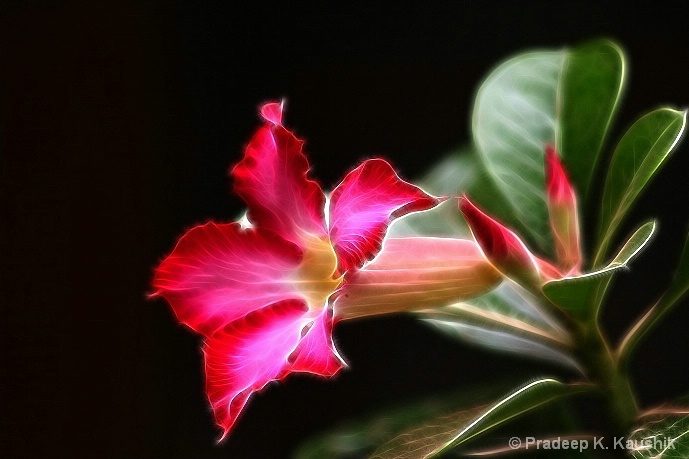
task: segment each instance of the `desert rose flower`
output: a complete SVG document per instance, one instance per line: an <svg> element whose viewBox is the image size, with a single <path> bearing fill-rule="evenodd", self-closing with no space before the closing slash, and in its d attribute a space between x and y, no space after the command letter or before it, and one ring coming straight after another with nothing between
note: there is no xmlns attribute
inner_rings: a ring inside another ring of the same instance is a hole
<svg viewBox="0 0 689 459"><path fill-rule="evenodd" d="M279 380L294 372L305 372L325 376L332 376L345 365L332 342L333 313L331 295L341 289L363 264L375 256L380 249L388 226L392 220L410 212L430 209L440 200L400 179L388 163L380 159L367 160L347 175L333 191L328 202L320 186L308 177L309 165L302 151L302 142L282 126L282 104L271 103L263 106L261 112L265 122L248 143L244 157L231 171L236 192L247 204L249 225L210 222L192 229L183 235L172 252L156 269L153 282L154 294L164 297L170 304L179 321L205 337L204 349L207 394L224 437L229 432L251 395L273 380ZM369 298L369 315L407 308L403 302L378 313ZM462 277L442 275L443 288ZM489 286L495 283L496 275L488 269ZM409 248L410 253L422 255L418 248ZM460 259L467 250L458 248Z"/></svg>

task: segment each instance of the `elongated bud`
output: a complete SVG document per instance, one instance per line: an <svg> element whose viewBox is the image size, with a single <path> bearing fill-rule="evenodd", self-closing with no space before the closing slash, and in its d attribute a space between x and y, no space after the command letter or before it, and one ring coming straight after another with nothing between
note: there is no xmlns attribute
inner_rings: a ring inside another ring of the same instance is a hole
<svg viewBox="0 0 689 459"><path fill-rule="evenodd" d="M578 273L581 266L582 259L580 247L580 237L576 194L569 180L562 164L554 147L548 144L545 149L545 168L550 226L555 239L555 245L558 262L565 271L572 273Z"/></svg>
<svg viewBox="0 0 689 459"><path fill-rule="evenodd" d="M377 257L347 279L335 298L334 309L337 318L346 319L389 313L440 307L479 296L495 288L502 280L500 273L487 261L474 241L461 239L420 237L389 238Z"/></svg>
<svg viewBox="0 0 689 459"><path fill-rule="evenodd" d="M490 262L505 275L526 286L540 285L542 279L537 258L532 254L521 239L513 231L486 214L477 207L466 197L461 197L460 202L460 208L477 242Z"/></svg>

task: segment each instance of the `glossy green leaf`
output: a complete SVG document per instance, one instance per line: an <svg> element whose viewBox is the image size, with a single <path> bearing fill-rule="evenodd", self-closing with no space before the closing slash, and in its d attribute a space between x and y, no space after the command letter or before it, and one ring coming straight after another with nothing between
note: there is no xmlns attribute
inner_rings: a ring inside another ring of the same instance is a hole
<svg viewBox="0 0 689 459"><path fill-rule="evenodd" d="M512 283L504 283L495 290L478 298L446 307L420 311L416 314L425 322L442 332L454 338L484 347L500 351L549 360L578 369L577 364L570 354L571 337L564 327L541 306L533 295Z"/></svg>
<svg viewBox="0 0 689 459"><path fill-rule="evenodd" d="M584 197L588 195L592 178L611 122L616 111L624 85L625 69L624 52L615 44L606 40L599 40L579 46L566 55L563 72L561 90L561 110L559 139L558 146L567 166L568 171L580 195Z"/></svg>
<svg viewBox="0 0 689 459"><path fill-rule="evenodd" d="M539 379L526 385L493 403L444 415L405 431L381 446L372 454L371 459L424 459L433 457L465 443L486 432L518 416L564 396L580 392L588 386L580 385L567 385L553 379Z"/></svg>
<svg viewBox="0 0 689 459"><path fill-rule="evenodd" d="M616 148L609 167L604 189L599 226L599 242L594 261L594 267L606 255L607 249L618 228L632 205L678 142L684 130L686 121L686 112L665 108L661 108L646 114L634 123L624 135Z"/></svg>
<svg viewBox="0 0 689 459"><path fill-rule="evenodd" d="M567 277L546 283L542 288L544 295L556 305L578 317L588 319L596 315L606 289L613 275L620 270L626 268L629 262L644 249L654 234L656 225L654 221L650 221L638 228L625 244L614 259L604 268L577 276Z"/></svg>
<svg viewBox="0 0 689 459"><path fill-rule="evenodd" d="M544 148L546 144L555 144L562 152L567 167L571 167L577 189L585 195L610 121L617 105L624 76L624 57L617 46L605 41L600 41L569 49L529 52L518 55L497 67L482 84L477 94L472 120L474 141L489 176L510 211L494 214L519 232L531 244L547 254L551 249L551 241L544 190Z"/></svg>
<svg viewBox="0 0 689 459"><path fill-rule="evenodd" d="M689 457L689 409L681 410L665 410L654 415L642 418L642 422L629 433L622 445L634 458L643 459L683 459Z"/></svg>

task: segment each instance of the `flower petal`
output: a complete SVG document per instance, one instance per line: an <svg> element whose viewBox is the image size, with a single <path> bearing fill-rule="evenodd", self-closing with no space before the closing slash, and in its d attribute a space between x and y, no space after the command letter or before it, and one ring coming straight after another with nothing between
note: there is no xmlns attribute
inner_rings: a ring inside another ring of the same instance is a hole
<svg viewBox="0 0 689 459"><path fill-rule="evenodd" d="M410 212L430 209L441 201L429 195L419 188L400 179L390 165L385 161L378 158L366 161L347 175L332 193L330 205L330 237L340 262L340 267L343 272L358 267L371 258L379 251L387 228L391 221Z"/></svg>
<svg viewBox="0 0 689 459"><path fill-rule="evenodd" d="M266 386L270 381L282 379L290 372L290 364L288 358L298 345L301 331L308 322L306 305L299 301L290 300L275 304L256 311L227 325L207 340L203 349L205 360L207 394L215 415L216 422L224 431L222 438L226 436L252 394Z"/></svg>
<svg viewBox="0 0 689 459"><path fill-rule="evenodd" d="M276 302L291 298L303 301L288 277L295 272L303 256L302 252L298 247L269 231L257 229L242 229L238 223L218 224L211 222L192 229L182 237L173 251L156 269L153 284L157 294L166 298L180 321L196 331L208 335L253 311Z"/></svg>
<svg viewBox="0 0 689 459"><path fill-rule="evenodd" d="M309 164L302 150L303 143L281 125L273 124L277 120L275 110L264 106L264 115L268 121L267 125L261 128L256 132L246 148L244 158L232 169L231 174L234 178L235 191L247 203L250 221L259 227L272 230L291 242L300 244L304 232L317 235L324 235L324 209L325 197L319 185L307 177Z"/></svg>
<svg viewBox="0 0 689 459"><path fill-rule="evenodd" d="M262 117L268 121L276 125L281 125L282 119L283 106L283 102L271 102L263 105L260 110Z"/></svg>
<svg viewBox="0 0 689 459"><path fill-rule="evenodd" d="M333 316L332 310L328 308L324 308L322 312L315 320L295 351L290 357L291 367L291 371L308 372L326 376L332 376L345 366L344 362L335 349L332 339Z"/></svg>

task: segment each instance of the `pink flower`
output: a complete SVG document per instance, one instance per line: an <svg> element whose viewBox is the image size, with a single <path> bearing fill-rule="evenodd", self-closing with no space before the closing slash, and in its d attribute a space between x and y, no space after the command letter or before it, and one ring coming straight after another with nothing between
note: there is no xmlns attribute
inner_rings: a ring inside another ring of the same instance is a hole
<svg viewBox="0 0 689 459"><path fill-rule="evenodd" d="M270 103L260 108L265 123L254 135L246 148L245 156L231 171L236 192L247 203L250 228L245 228L238 223L209 223L195 227L182 236L173 251L156 269L153 283L156 295L163 296L170 304L179 321L205 337L204 349L207 394L225 438L252 394L274 380L279 380L294 372L305 372L331 377L345 365L332 342L333 312L329 299L355 271L379 252L388 225L396 217L435 206L440 201L399 178L388 163L380 159L366 160L346 176L333 191L326 209L326 198L319 185L308 177L309 165L302 151L302 142L282 126L282 104Z"/></svg>

